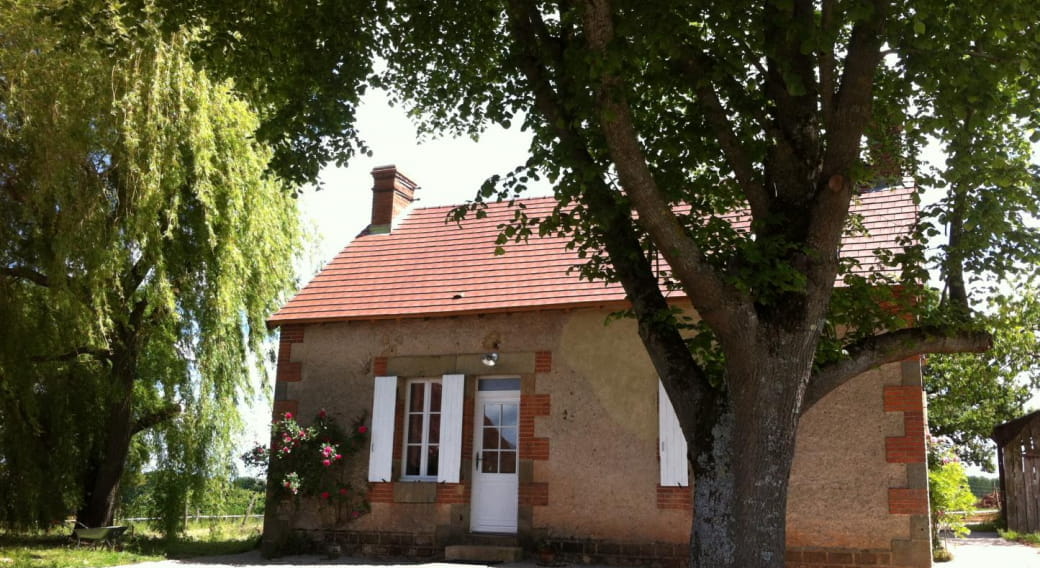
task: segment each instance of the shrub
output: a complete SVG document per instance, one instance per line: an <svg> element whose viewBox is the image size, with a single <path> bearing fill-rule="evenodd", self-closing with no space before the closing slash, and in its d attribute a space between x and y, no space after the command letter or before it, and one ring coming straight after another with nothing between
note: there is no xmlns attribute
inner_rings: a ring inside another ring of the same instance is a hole
<svg viewBox="0 0 1040 568"><path fill-rule="evenodd" d="M970 533L965 522L966 518L974 512L975 497L970 490L966 473L949 440L940 438L929 440L929 477L934 547L945 549L945 536L950 535L963 536Z"/></svg>
<svg viewBox="0 0 1040 568"><path fill-rule="evenodd" d="M298 505L302 499L314 501L322 508L330 507L335 510L335 522L357 518L370 510L362 492L354 490L350 484L351 458L357 454L368 434L368 428L364 423L366 415L359 417L347 432L322 409L309 426L304 427L288 412L272 424L272 442L270 446L258 445L242 457L247 465L268 469L268 479L276 484L277 490L282 496L290 498Z"/></svg>

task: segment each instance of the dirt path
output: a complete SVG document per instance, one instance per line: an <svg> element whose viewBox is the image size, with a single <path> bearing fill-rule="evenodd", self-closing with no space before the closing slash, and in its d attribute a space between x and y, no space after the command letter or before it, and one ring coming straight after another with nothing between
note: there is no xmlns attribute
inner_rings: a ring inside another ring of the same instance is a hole
<svg viewBox="0 0 1040 568"><path fill-rule="evenodd" d="M950 545L954 558L950 563L935 564L935 568L1040 568L1040 549L1003 540L995 533L977 532L967 538L950 540Z"/></svg>

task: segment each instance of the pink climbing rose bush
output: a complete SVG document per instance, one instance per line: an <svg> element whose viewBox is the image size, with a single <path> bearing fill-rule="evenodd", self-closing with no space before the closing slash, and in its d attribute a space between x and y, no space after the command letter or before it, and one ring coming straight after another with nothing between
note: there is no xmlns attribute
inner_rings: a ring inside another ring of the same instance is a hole
<svg viewBox="0 0 1040 568"><path fill-rule="evenodd" d="M248 466L267 471L268 479L275 483L275 490L294 499L313 498L322 506L333 505L342 516L354 519L369 510L362 492L353 490L350 485L352 458L362 448L367 437L368 428L364 423L367 416L363 415L356 419L350 429L344 429L322 408L308 426L301 425L292 413L288 412L272 422L271 445L258 444L241 458Z"/></svg>

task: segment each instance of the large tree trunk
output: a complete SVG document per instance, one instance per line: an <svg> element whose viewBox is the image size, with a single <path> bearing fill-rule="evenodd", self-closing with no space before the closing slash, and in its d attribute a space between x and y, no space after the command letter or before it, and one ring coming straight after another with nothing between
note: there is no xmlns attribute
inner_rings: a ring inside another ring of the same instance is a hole
<svg viewBox="0 0 1040 568"><path fill-rule="evenodd" d="M725 412L720 418L713 434L713 443L693 457L694 462L693 499L695 512L691 530L690 564L693 568L704 566L733 566L736 559L737 537L733 515L735 496L732 443L734 420L732 412Z"/></svg>
<svg viewBox="0 0 1040 568"><path fill-rule="evenodd" d="M699 568L784 568L786 546L786 510L789 480L801 403L810 372L815 339L806 333L767 333L768 339L750 343L741 357L730 356L731 363L727 367L730 407L712 430L711 443L694 456L694 519L691 536L691 566Z"/></svg>
<svg viewBox="0 0 1040 568"><path fill-rule="evenodd" d="M108 435L103 454L96 466L92 468L84 484L84 505L77 515L77 520L89 527L108 526L112 524L118 493L120 480L124 471L130 445L132 422L131 404L129 396L118 402L110 409L107 430Z"/></svg>
<svg viewBox="0 0 1040 568"><path fill-rule="evenodd" d="M118 495L120 481L123 475L135 426L133 410L133 387L136 376L136 350L128 346L113 358L112 375L113 387L110 395L106 423L106 436L102 449L96 456L96 461L89 470L83 485L84 495L83 506L77 513L77 521L89 527L108 526L112 524ZM136 343L132 340L121 344L132 347Z"/></svg>

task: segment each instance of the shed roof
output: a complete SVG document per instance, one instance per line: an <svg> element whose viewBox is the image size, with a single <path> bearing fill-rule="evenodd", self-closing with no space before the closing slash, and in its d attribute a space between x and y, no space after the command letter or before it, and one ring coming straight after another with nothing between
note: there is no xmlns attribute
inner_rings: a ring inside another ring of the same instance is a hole
<svg viewBox="0 0 1040 568"><path fill-rule="evenodd" d="M389 234L362 234L349 244L268 321L271 326L292 323L427 317L622 304L626 297L621 285L582 280L570 268L583 262L574 251L567 249L568 237L533 237L526 243L508 243L505 255L494 255L500 225L513 219L513 212L506 202L489 204L486 218L469 217L459 225L447 219L454 206L447 206L412 209ZM913 186L865 192L851 210L862 216L868 234L845 237L841 256L860 261L859 273L877 269L876 249L898 250L898 238L907 235L917 216ZM530 217L545 217L557 202L552 198L521 199ZM748 215L734 214L731 219L738 228L747 228Z"/></svg>
<svg viewBox="0 0 1040 568"><path fill-rule="evenodd" d="M1040 411L1033 412L995 427L990 437L1001 447L1005 446L1019 435L1023 429L1040 416Z"/></svg>

